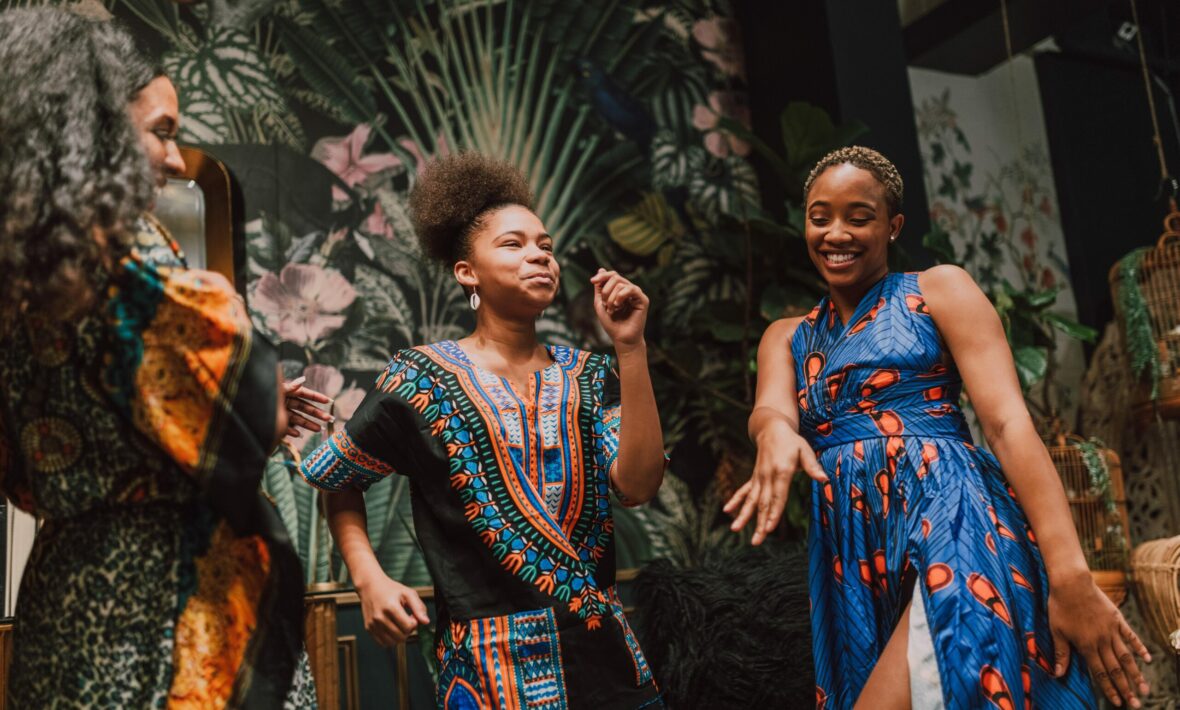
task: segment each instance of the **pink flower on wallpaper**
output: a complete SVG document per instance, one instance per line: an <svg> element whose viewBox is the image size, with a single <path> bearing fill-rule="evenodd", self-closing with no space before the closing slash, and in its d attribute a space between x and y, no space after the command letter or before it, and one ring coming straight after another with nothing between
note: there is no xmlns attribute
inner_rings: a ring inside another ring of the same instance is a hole
<svg viewBox="0 0 1180 710"><path fill-rule="evenodd" d="M324 394L333 400L328 412L335 416L334 429L339 430L354 414L365 394L363 390L352 384L345 390L343 374L334 367L320 364L311 364L304 369L303 375L306 379L305 384L307 388ZM292 441L297 451L302 451L312 434L300 429L300 435Z"/></svg>
<svg viewBox="0 0 1180 710"><path fill-rule="evenodd" d="M278 276L268 272L257 282L252 297L252 305L263 317L267 326L283 340L303 346L321 339L341 327L347 318L342 313L356 298L356 290L339 272L308 264L286 264Z"/></svg>
<svg viewBox="0 0 1180 710"><path fill-rule="evenodd" d="M750 151L750 144L733 135L718 128L721 117L729 117L747 128L751 126L749 109L741 99L740 95L734 92L712 92L709 97L707 106L698 104L694 107L692 121L695 128L705 132L704 142L707 150L715 156L725 158L732 152L745 157Z"/></svg>
<svg viewBox="0 0 1180 710"><path fill-rule="evenodd" d="M333 413L337 418L338 423L342 424L350 419L354 415L356 410L364 398L365 394L364 390L358 387L352 386L344 391L336 397L333 407Z"/></svg>
<svg viewBox="0 0 1180 710"><path fill-rule="evenodd" d="M1037 236L1031 227L1026 227L1020 235L1020 239L1027 248L1031 250L1037 245Z"/></svg>
<svg viewBox="0 0 1180 710"><path fill-rule="evenodd" d="M1053 288L1056 284L1056 276L1052 270L1047 267L1043 267L1041 278L1041 286L1046 289Z"/></svg>
<svg viewBox="0 0 1180 710"><path fill-rule="evenodd" d="M1006 233L1008 230L1008 223L1003 213L997 208L994 217L994 223L997 231L1002 234Z"/></svg>
<svg viewBox="0 0 1180 710"><path fill-rule="evenodd" d="M306 366L302 374L306 379L305 384L307 388L324 394L330 398L334 398L343 390L344 380L343 374L336 368L328 365L318 364Z"/></svg>
<svg viewBox="0 0 1180 710"><path fill-rule="evenodd" d="M345 138L323 138L318 141L311 152L312 157L325 165L347 185L352 187L365 181L369 176L402 165L401 161L393 154L387 153L364 155L363 152L371 132L370 124L361 123ZM339 201L346 200L348 196L344 190L334 184L333 189L333 199Z"/></svg>
<svg viewBox="0 0 1180 710"><path fill-rule="evenodd" d="M706 60L718 67L727 76L745 77L744 55L740 40L739 26L735 19L714 16L696 21L693 27L692 34L697 43L702 46L702 54Z"/></svg>
<svg viewBox="0 0 1180 710"><path fill-rule="evenodd" d="M1053 212L1053 207L1050 201L1048 196L1043 196L1040 206L1040 209L1043 214L1047 216L1051 216Z"/></svg>
<svg viewBox="0 0 1180 710"><path fill-rule="evenodd" d="M421 172L425 165L427 160L420 146L408 137L402 137L398 142L413 156L416 162L416 168L417 172ZM440 133L436 139L436 150L433 157L439 158L444 157L450 154L450 150L444 134Z"/></svg>
<svg viewBox="0 0 1180 710"><path fill-rule="evenodd" d="M931 220L942 229L949 232L957 228L958 216L956 212L947 204L940 200L936 200L930 204L929 212Z"/></svg>
<svg viewBox="0 0 1180 710"><path fill-rule="evenodd" d="M373 210L362 227L362 231L368 234L382 237L386 239L392 239L395 235L392 227L387 221L379 201L374 204Z"/></svg>

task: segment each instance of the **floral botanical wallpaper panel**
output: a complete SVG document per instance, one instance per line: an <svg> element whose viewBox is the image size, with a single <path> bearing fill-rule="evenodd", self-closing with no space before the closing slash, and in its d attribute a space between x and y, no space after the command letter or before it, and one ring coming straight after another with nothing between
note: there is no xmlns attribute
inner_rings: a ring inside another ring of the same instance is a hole
<svg viewBox="0 0 1180 710"><path fill-rule="evenodd" d="M947 234L960 262L987 291L1006 280L1018 289L1060 289L1054 311L1068 317L1076 317L1076 302L1069 282L1069 270L1038 87L1031 59L1018 57L977 78L911 67L909 73L932 224ZM1067 399L1061 403L1064 420L1071 423L1077 402L1068 397L1080 385L1083 368L1081 344L1058 334L1056 379Z"/></svg>

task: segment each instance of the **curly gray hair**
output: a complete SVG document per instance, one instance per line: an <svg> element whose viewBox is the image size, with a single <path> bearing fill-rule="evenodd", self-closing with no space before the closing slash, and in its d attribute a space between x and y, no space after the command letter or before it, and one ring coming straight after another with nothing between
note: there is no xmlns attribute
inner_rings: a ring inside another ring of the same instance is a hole
<svg viewBox="0 0 1180 710"><path fill-rule="evenodd" d="M91 304L106 268L128 252L129 228L152 201L153 184L139 140L128 115L128 102L145 82L150 67L137 52L130 34L109 22L95 22L54 6L0 12L0 253L0 332L7 330L19 313L37 313L57 321L74 316Z"/></svg>

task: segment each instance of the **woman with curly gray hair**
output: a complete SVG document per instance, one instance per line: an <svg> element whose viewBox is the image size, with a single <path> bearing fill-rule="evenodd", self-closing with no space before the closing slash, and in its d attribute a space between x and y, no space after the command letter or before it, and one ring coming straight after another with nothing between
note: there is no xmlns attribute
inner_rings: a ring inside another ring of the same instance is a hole
<svg viewBox="0 0 1180 710"><path fill-rule="evenodd" d="M134 103L146 84L132 77L143 64L125 31L54 7L0 12L0 273L0 482L0 490L14 505L42 519L18 597L14 656L8 691L14 707L144 708L176 703L194 707L314 705L311 685L292 685L300 659L302 605L299 561L274 510L257 492L267 454L287 426L273 349L254 333L242 301L224 277L146 258L137 243L136 221L151 203L155 181L134 121Z"/></svg>

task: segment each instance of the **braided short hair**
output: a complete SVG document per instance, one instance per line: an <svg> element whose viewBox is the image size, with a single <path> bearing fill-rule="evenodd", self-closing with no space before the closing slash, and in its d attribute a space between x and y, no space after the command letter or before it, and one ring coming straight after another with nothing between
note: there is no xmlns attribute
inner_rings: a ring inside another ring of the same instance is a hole
<svg viewBox="0 0 1180 710"><path fill-rule="evenodd" d="M886 202L892 216L901 212L903 202L904 184L899 172L891 161L878 151L862 146L849 146L832 151L823 157L812 169L804 185L804 197L808 195L816 179L830 167L847 163L871 173L874 177L885 189Z"/></svg>
<svg viewBox="0 0 1180 710"><path fill-rule="evenodd" d="M474 152L463 152L438 159L428 164L419 177L410 198L410 215L423 250L429 256L449 266L469 257L472 236L490 213L505 206L516 205L532 209L532 194L524 177L514 165Z"/></svg>

